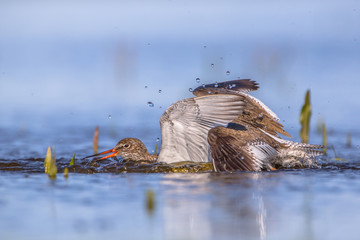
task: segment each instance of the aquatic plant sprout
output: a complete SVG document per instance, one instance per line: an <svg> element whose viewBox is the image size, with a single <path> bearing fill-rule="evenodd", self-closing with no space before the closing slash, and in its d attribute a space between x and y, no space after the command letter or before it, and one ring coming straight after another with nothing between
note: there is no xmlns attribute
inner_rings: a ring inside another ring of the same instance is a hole
<svg viewBox="0 0 360 240"><path fill-rule="evenodd" d="M301 130L300 131L300 138L301 138L303 143L308 143L309 137L310 123L310 119L312 111L311 107L310 98L310 90L307 90L305 97L305 102L301 110L300 117Z"/></svg>
<svg viewBox="0 0 360 240"><path fill-rule="evenodd" d="M93 140L93 146L94 154L97 154L98 152L98 140L99 132L99 128L97 125L96 127Z"/></svg>
<svg viewBox="0 0 360 240"><path fill-rule="evenodd" d="M323 147L323 152L326 156L327 148L327 132L325 123L323 123L322 126L323 139L323 143L324 149Z"/></svg>
<svg viewBox="0 0 360 240"><path fill-rule="evenodd" d="M75 165L74 164L75 162L75 158L76 152L75 152L69 164L69 166Z"/></svg>
<svg viewBox="0 0 360 240"><path fill-rule="evenodd" d="M48 175L50 179L54 179L56 178L57 170L56 162L55 157L55 153L54 149L53 152L50 147L50 145L47 150L46 156L44 161L45 173L48 174Z"/></svg>

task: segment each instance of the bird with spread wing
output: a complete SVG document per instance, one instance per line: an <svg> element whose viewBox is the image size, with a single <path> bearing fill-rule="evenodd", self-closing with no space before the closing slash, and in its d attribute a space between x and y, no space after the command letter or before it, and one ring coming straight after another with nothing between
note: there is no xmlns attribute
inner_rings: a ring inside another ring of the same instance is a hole
<svg viewBox="0 0 360 240"><path fill-rule="evenodd" d="M259 88L257 83L248 79L237 80L204 85L197 88L192 92L196 97L181 100L173 104L165 111L160 120L161 130L161 150L159 155L150 154L143 143L138 138L123 138L113 149L87 157L91 157L111 153L102 159L116 156L137 161L143 160L169 163L186 161L199 162L212 162L215 171L224 171L231 172L239 170L252 171L273 170L279 167L296 167L311 166L316 156L321 155L321 145L304 144L282 139L278 134L291 137L284 129L276 114L262 102L248 93Z"/></svg>

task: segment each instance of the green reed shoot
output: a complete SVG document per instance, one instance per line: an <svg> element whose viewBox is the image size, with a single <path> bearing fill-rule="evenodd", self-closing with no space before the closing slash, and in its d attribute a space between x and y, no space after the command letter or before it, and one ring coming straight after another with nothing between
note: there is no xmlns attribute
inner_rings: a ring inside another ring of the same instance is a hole
<svg viewBox="0 0 360 240"><path fill-rule="evenodd" d="M64 170L64 177L67 178L68 178L69 172L69 171L68 167L65 167ZM69 164L69 166L70 166L74 165L75 161L75 157L76 153L75 152Z"/></svg>
<svg viewBox="0 0 360 240"><path fill-rule="evenodd" d="M158 148L158 144L156 144L154 152L155 155L159 155L157 154Z"/></svg>
<svg viewBox="0 0 360 240"><path fill-rule="evenodd" d="M44 161L45 173L47 173L50 179L54 179L56 178L57 170L55 155L55 151L51 151L50 145L47 150L46 156Z"/></svg>
<svg viewBox="0 0 360 240"><path fill-rule="evenodd" d="M69 166L70 166L74 165L75 161L75 156L76 152L75 152L70 162Z"/></svg>
<svg viewBox="0 0 360 240"><path fill-rule="evenodd" d="M301 110L300 117L300 122L301 126L300 135L301 138L303 143L308 143L309 137L310 123L311 111L310 94L310 90L307 90L305 97L305 102Z"/></svg>
<svg viewBox="0 0 360 240"><path fill-rule="evenodd" d="M99 128L97 125L96 127L93 140L93 144L94 154L97 154L98 152L98 140L99 132Z"/></svg>
<svg viewBox="0 0 360 240"><path fill-rule="evenodd" d="M323 147L324 145L323 151L324 155L326 155L327 147L327 132L325 123L323 123L322 126L323 142Z"/></svg>
<svg viewBox="0 0 360 240"><path fill-rule="evenodd" d="M47 150L46 156L44 160L44 165L45 173L47 174L48 172L51 160L51 150L50 145Z"/></svg>

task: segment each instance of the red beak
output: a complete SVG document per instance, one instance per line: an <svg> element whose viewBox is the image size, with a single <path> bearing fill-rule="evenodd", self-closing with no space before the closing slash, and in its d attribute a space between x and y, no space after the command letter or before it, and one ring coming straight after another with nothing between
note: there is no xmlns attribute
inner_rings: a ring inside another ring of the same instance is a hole
<svg viewBox="0 0 360 240"><path fill-rule="evenodd" d="M100 153L85 157L86 158L94 157L105 154L111 153L113 154L110 154L99 159L101 160L106 159L111 157L115 157L118 152L113 148L113 149L108 150Z"/></svg>

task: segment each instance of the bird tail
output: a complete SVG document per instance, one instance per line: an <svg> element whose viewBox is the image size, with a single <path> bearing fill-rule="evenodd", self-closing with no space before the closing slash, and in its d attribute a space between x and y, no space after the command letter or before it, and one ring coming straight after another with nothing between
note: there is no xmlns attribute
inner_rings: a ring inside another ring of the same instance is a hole
<svg viewBox="0 0 360 240"><path fill-rule="evenodd" d="M278 167L292 168L297 167L312 167L317 166L315 159L318 156L323 155L323 150L324 146L322 145L311 144L294 142L289 140L282 139L268 133L262 130L262 131L275 140L280 144L286 148L279 149L279 154L270 162L274 165Z"/></svg>

